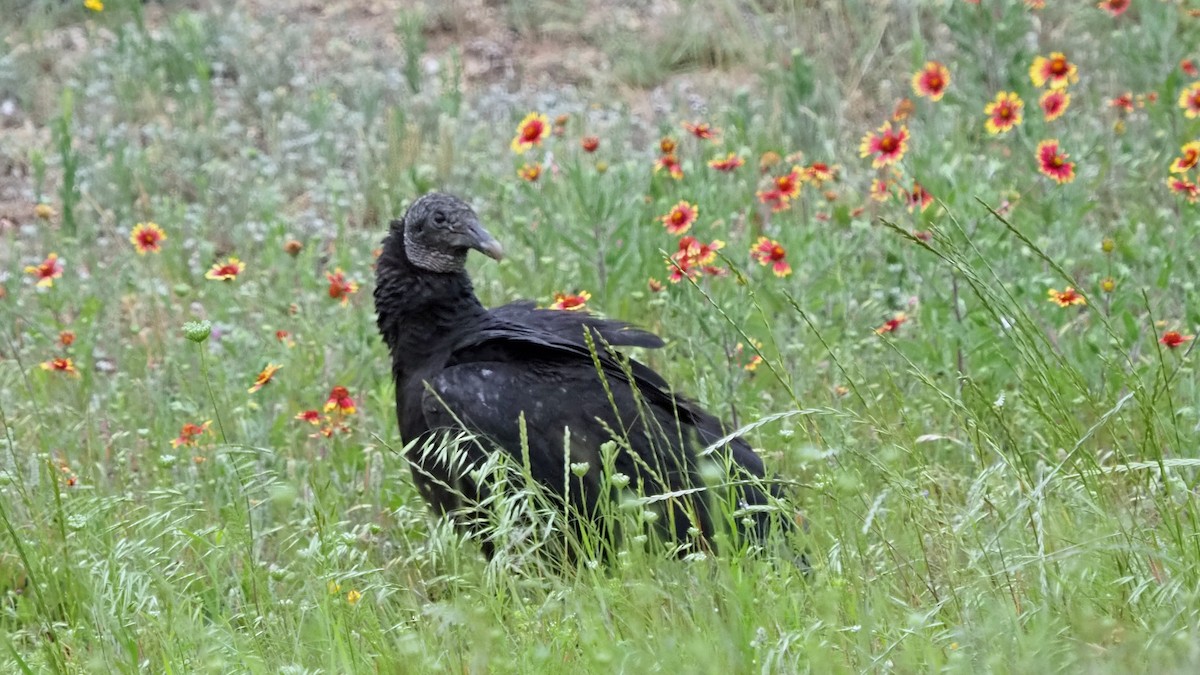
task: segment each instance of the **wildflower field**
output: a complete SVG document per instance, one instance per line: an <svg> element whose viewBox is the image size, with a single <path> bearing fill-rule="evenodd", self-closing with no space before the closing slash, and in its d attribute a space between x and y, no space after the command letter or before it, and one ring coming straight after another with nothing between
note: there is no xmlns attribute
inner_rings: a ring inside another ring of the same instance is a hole
<svg viewBox="0 0 1200 675"><path fill-rule="evenodd" d="M0 672L340 673L957 672L1194 672L1200 662L1200 400L1194 337L1200 322L1200 5L1195 0L838 2L456 0L348 2L0 0ZM504 262L470 258L477 292L487 306L524 298L565 311L589 310L658 332L668 347L636 355L746 435L807 521L808 574L784 561L728 550L676 560L633 538L614 562L551 570L523 551L516 525L494 560L429 512L413 486L397 426L389 358L374 324L373 263L388 224L417 196L436 188L466 197L508 253Z"/></svg>

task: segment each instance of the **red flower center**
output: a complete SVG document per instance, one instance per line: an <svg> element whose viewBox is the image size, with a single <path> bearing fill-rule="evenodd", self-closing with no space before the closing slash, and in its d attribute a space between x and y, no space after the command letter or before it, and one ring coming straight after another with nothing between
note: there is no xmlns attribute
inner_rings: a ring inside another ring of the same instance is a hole
<svg viewBox="0 0 1200 675"><path fill-rule="evenodd" d="M542 136L543 127L540 121L534 121L527 124L523 130L522 136L522 140L531 143L538 140Z"/></svg>
<svg viewBox="0 0 1200 675"><path fill-rule="evenodd" d="M884 153L891 153L896 151L899 145L899 143L896 137L889 135L884 135L879 142L879 149Z"/></svg>
<svg viewBox="0 0 1200 675"><path fill-rule="evenodd" d="M1056 77L1063 77L1068 73L1069 67L1066 59L1061 56L1050 61L1049 70Z"/></svg>

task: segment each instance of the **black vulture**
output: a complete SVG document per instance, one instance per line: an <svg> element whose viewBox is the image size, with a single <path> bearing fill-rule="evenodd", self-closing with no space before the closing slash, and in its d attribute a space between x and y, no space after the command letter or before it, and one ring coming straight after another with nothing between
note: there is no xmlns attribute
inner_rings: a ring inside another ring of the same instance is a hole
<svg viewBox="0 0 1200 675"><path fill-rule="evenodd" d="M723 489L705 490L700 453L727 435L720 421L692 401L673 392L662 377L646 365L616 353L612 346L661 348L661 338L621 322L603 319L586 312L540 309L525 301L487 310L476 297L464 266L471 248L499 261L503 247L482 227L474 211L460 198L435 192L416 199L401 219L392 221L377 263L375 298L378 328L389 348L396 387L396 407L402 440L413 443L410 460L416 485L435 511L459 520L488 487L473 483L470 467L479 465L486 451L510 454L547 493L564 499L577 523L590 522L608 537L613 531L597 521L605 483L600 479L602 446L607 445L614 470L631 479L630 485L667 512L657 527L684 553L711 548L715 526L712 505L716 494L731 497L744 512L733 519L735 531L761 543L776 522L796 527L791 518L773 516L768 490L762 487L763 463L742 438L732 438L706 456L726 471ZM429 449L446 445L448 437L467 431L480 440L458 463ZM572 463L578 467L589 465L582 478L565 481ZM489 558L495 550L485 535L481 542Z"/></svg>

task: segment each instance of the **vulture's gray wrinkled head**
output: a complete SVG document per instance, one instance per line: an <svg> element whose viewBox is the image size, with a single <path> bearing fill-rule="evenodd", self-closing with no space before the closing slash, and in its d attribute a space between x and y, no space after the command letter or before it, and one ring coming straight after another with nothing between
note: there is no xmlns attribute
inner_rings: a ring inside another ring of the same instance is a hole
<svg viewBox="0 0 1200 675"><path fill-rule="evenodd" d="M472 208L460 198L444 193L429 193L416 200L409 208L400 222L395 224L403 227L404 246L407 257L412 264L428 271L446 273L463 271L468 251L473 248L498 261L504 256L502 246L482 226Z"/></svg>

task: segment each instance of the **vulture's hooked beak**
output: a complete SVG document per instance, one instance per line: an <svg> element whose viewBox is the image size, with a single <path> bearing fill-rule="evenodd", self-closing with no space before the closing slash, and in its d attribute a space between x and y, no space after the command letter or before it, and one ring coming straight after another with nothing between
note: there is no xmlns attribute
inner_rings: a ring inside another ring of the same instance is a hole
<svg viewBox="0 0 1200 675"><path fill-rule="evenodd" d="M498 261L503 259L504 253L502 245L485 229L476 221L469 224L469 235L472 241L470 246L491 258Z"/></svg>

